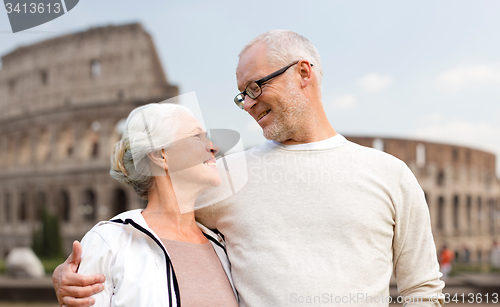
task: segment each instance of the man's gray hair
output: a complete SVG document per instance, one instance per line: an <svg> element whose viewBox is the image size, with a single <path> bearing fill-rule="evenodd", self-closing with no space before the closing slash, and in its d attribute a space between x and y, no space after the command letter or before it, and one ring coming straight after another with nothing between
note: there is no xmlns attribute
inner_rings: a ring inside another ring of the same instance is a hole
<svg viewBox="0 0 500 307"><path fill-rule="evenodd" d="M287 65L296 60L307 60L314 65L312 69L317 71L318 86L321 87L321 83L323 72L319 53L315 46L305 37L289 30L273 30L259 35L246 44L240 53L239 57L247 51L252 46L257 43L263 42L266 45L268 53L268 60L271 64L282 67Z"/></svg>

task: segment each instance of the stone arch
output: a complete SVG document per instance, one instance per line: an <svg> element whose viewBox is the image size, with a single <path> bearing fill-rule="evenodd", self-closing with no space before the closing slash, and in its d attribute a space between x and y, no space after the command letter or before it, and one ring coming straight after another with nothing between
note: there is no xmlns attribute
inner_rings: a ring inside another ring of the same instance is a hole
<svg viewBox="0 0 500 307"><path fill-rule="evenodd" d="M478 232L481 233L482 233L482 221L483 217L482 206L482 199L479 195L477 198L477 214Z"/></svg>
<svg viewBox="0 0 500 307"><path fill-rule="evenodd" d="M97 214L97 207L96 196L95 192L91 189L88 189L83 192L82 197L82 202L81 209L84 220L89 222L93 222L96 220Z"/></svg>
<svg viewBox="0 0 500 307"><path fill-rule="evenodd" d="M50 147L49 144L49 134L47 128L42 128L38 136L37 145L37 149L35 152L36 158L36 162L41 163L45 162L48 160Z"/></svg>
<svg viewBox="0 0 500 307"><path fill-rule="evenodd" d="M59 191L56 197L56 207L57 213L61 221L66 222L70 222L71 212L70 200L68 192L64 190L60 190L62 191Z"/></svg>
<svg viewBox="0 0 500 307"><path fill-rule="evenodd" d="M113 192L113 194L112 217L127 210L128 206L128 201L127 196L124 190L120 188L115 188Z"/></svg>
<svg viewBox="0 0 500 307"><path fill-rule="evenodd" d="M8 223L10 222L12 217L11 214L11 196L9 192L5 192L4 196L3 194L4 202L4 221Z"/></svg>
<svg viewBox="0 0 500 307"><path fill-rule="evenodd" d="M101 63L99 60L95 59L91 61L90 66L90 74L93 79L99 78L101 74Z"/></svg>
<svg viewBox="0 0 500 307"><path fill-rule="evenodd" d="M19 203L18 220L22 222L24 222L28 220L28 197L26 192L21 192L20 194Z"/></svg>
<svg viewBox="0 0 500 307"><path fill-rule="evenodd" d="M7 137L3 136L0 136L0 169L5 167L4 166L6 165L7 155L7 151L8 141Z"/></svg>
<svg viewBox="0 0 500 307"><path fill-rule="evenodd" d="M420 143L416 145L416 162L417 166L421 168L425 166L426 164L426 147L424 144Z"/></svg>
<svg viewBox="0 0 500 307"><path fill-rule="evenodd" d="M70 126L65 126L60 130L57 145L58 143L58 157L63 159L72 156L74 149L74 133Z"/></svg>
<svg viewBox="0 0 500 307"><path fill-rule="evenodd" d="M15 163L16 158L15 145L15 139L11 137L9 137L7 143L7 154L6 152L7 157L6 162L7 166L13 166Z"/></svg>
<svg viewBox="0 0 500 307"><path fill-rule="evenodd" d="M453 200L453 225L455 230L458 230L460 225L459 226L459 221L460 215L459 217L460 211L459 209L460 205L460 200L459 195L454 195Z"/></svg>
<svg viewBox="0 0 500 307"><path fill-rule="evenodd" d="M467 227L470 235L470 233L472 225L472 199L471 195L467 195L466 200L466 211Z"/></svg>
<svg viewBox="0 0 500 307"><path fill-rule="evenodd" d="M495 233L495 216L496 212L495 207L495 202L493 198L490 198L488 202L488 213L489 227L489 231L491 235L494 235Z"/></svg>
<svg viewBox="0 0 500 307"><path fill-rule="evenodd" d="M94 121L88 124L85 130L82 146L83 156L84 154L84 159L93 159L99 157L99 146L100 148L99 136L101 128L101 123L98 121Z"/></svg>
<svg viewBox="0 0 500 307"><path fill-rule="evenodd" d="M18 155L18 164L23 165L25 165L29 163L30 157L30 151L31 153L30 146L29 137L27 133L23 133L20 138L20 143Z"/></svg>
<svg viewBox="0 0 500 307"><path fill-rule="evenodd" d="M499 221L500 223L500 198L498 198L493 201L495 201L494 205L495 209L495 228L496 226L495 234L497 234L499 233L498 229L500 228Z"/></svg>
<svg viewBox="0 0 500 307"><path fill-rule="evenodd" d="M459 160L459 152L458 148L452 148L452 158L453 162L458 162Z"/></svg>
<svg viewBox="0 0 500 307"><path fill-rule="evenodd" d="M440 169L442 170L439 170L437 177L437 185L439 186L443 186L445 181L445 175L444 170Z"/></svg>
<svg viewBox="0 0 500 307"><path fill-rule="evenodd" d="M47 204L46 201L47 201L45 192L41 191L37 193L37 194L35 202L35 207L34 214L35 212L34 220L37 221L41 221L42 215L42 211L47 208Z"/></svg>
<svg viewBox="0 0 500 307"><path fill-rule="evenodd" d="M379 138L375 138L372 143L372 148L382 151L385 151L385 147L384 140Z"/></svg>
<svg viewBox="0 0 500 307"><path fill-rule="evenodd" d="M437 228L440 230L444 230L445 211L445 200L443 196L440 196L438 199L438 207Z"/></svg>

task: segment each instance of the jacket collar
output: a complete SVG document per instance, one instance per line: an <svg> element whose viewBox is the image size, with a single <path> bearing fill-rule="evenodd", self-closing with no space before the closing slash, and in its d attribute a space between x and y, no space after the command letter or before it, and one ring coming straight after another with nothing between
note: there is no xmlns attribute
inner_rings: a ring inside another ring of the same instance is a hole
<svg viewBox="0 0 500 307"><path fill-rule="evenodd" d="M120 219L124 221L127 219L131 219L142 227L146 229L150 232L154 234L153 230L150 229L142 215L142 211L145 209L133 209L135 210L130 210L119 214L109 220L111 220ZM196 222L198 227L202 230L202 232L208 235L214 239L220 242L224 245L222 241L220 239L220 235L218 235L205 226L197 222Z"/></svg>

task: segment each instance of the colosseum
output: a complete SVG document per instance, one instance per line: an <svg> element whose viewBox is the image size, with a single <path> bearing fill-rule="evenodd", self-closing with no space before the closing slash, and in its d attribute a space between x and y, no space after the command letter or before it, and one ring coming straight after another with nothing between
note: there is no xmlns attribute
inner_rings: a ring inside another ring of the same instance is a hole
<svg viewBox="0 0 500 307"><path fill-rule="evenodd" d="M4 258L11 248L18 246L30 246L34 229L39 224L41 209L45 207L59 214L64 245L67 249L72 240L80 238L97 221L108 218L118 212L145 205L132 190L123 187L109 176L109 153L113 145L120 137L124 119L137 106L152 102L157 102L178 95L178 88L168 83L150 36L138 23L129 25L94 28L84 32L63 36L25 47L21 47L2 57L2 67L0 71L0 205L0 257Z"/></svg>
<svg viewBox="0 0 500 307"><path fill-rule="evenodd" d="M14 247L31 245L33 231L40 226L40 212L44 207L59 215L66 250L98 221L107 219L119 212L144 206L144 201L138 198L132 190L119 184L109 176L109 153L113 144L120 138L124 119L133 108L151 102L157 102L178 95L178 87L169 84L160 63L151 38L139 24L94 28L84 32L63 36L25 47L21 47L2 57L3 66L0 71L0 150L0 259ZM437 249L446 244L461 256L466 247L471 253L467 260L476 263L486 262L493 242L500 238L500 182L495 173L495 156L490 153L465 147L403 139L347 136L352 141L382 150L405 161L415 174L424 191L428 202Z"/></svg>

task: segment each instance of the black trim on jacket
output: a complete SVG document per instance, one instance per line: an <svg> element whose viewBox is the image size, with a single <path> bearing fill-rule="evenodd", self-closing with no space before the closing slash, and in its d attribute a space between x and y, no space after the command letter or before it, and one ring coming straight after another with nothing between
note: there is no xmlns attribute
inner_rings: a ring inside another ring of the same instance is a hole
<svg viewBox="0 0 500 307"><path fill-rule="evenodd" d="M221 243L211 236L203 232L203 233L206 238L214 243L221 248L222 248L226 255L227 255L227 252L225 248Z"/></svg>
<svg viewBox="0 0 500 307"><path fill-rule="evenodd" d="M170 270L172 273L175 294L177 303L177 307L181 307L180 293L178 283L172 263L165 249L160 241L158 241L156 237L147 230L135 222L131 219L125 219L125 221L118 219L110 220L110 221L127 225L128 224L132 225L135 228L149 236L150 238L158 244L164 253L166 259L167 275L167 283L170 288ZM172 306L172 295L171 291L168 291L169 295L169 306Z"/></svg>

